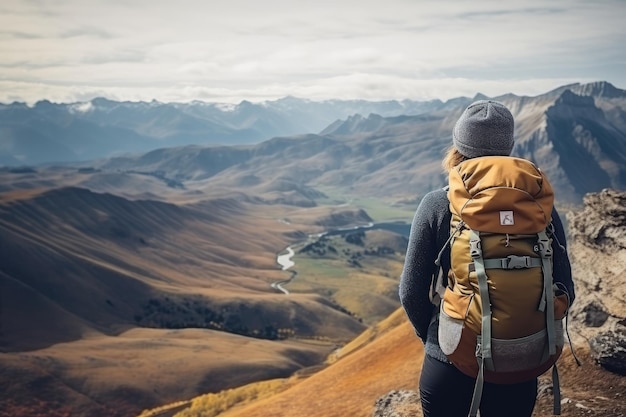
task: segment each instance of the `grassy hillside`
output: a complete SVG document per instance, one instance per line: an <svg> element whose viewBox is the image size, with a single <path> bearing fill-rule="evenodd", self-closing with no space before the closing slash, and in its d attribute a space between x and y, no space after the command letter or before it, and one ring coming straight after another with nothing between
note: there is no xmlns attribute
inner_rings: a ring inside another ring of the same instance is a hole
<svg viewBox="0 0 626 417"><path fill-rule="evenodd" d="M295 293L305 293L314 292L328 297L349 311L368 325L372 325L384 319L398 307L398 281L401 271L407 240L402 236L383 230L351 232L344 235L326 236L309 243L295 246L295 266L291 269L297 272L296 277L284 287Z"/></svg>
<svg viewBox="0 0 626 417"><path fill-rule="evenodd" d="M405 320L402 312L398 310L386 320L371 328L329 358L330 365L308 377L284 381L280 384L264 387L271 395L261 392L256 394L260 399L248 404L242 404L231 400L231 409L218 415L222 417L309 416L314 409L315 415L324 417L363 416L371 415L375 400L390 390L403 388L414 389L417 382L417 372L421 366L423 352L421 344L417 342L410 326ZM209 410L217 403L228 403L228 395L242 399L242 395L237 396L235 390L221 396L201 397L191 403L189 408L176 414L177 417L187 417L212 416ZM245 391L254 391L252 387L247 387Z"/></svg>
<svg viewBox="0 0 626 417"><path fill-rule="evenodd" d="M21 199L7 197L0 205L0 235L3 246L2 278L5 287L2 350L44 348L52 343L79 339L89 330L114 336L130 326L181 328L186 327L203 327L221 329L251 335L264 331L266 326L291 328L295 327L282 312L294 309L309 310L310 316L331 315L321 320L337 324L337 334L359 325L351 324L318 297L296 295L288 300L269 286L282 276L275 263L275 253L287 244L293 229L275 218L249 215L252 209L258 209L232 199L223 199L188 205L180 205L144 200L133 201L112 195L95 193L81 188L64 188ZM268 323L258 323L258 315L246 314L242 304L252 312L267 309ZM313 337L318 326L310 324L302 326L301 337ZM21 312L24 303L31 305L28 315Z"/></svg>

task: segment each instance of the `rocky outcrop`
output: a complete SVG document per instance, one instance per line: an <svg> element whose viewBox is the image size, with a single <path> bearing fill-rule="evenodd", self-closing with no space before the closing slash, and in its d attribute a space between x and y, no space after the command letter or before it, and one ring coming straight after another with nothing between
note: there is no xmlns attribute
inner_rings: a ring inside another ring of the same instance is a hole
<svg viewBox="0 0 626 417"><path fill-rule="evenodd" d="M417 416L422 414L421 409L419 395L417 392L409 390L394 390L383 396L378 399L375 404L375 408L372 417L396 417Z"/></svg>
<svg viewBox="0 0 626 417"><path fill-rule="evenodd" d="M583 199L584 207L581 211L568 213L570 237L577 243L612 254L617 253L626 248L626 202L626 193L609 189L605 189L598 193L587 194Z"/></svg>
<svg viewBox="0 0 626 417"><path fill-rule="evenodd" d="M626 193L614 190L606 189L598 193L587 194L584 198L584 207L580 211L568 213L569 229L570 234L569 249L577 293L577 299L570 313L573 334L581 338L580 343L588 342L594 359L607 370L626 376L626 225Z"/></svg>
<svg viewBox="0 0 626 417"><path fill-rule="evenodd" d="M590 346L597 362L606 369L621 375L626 375L626 326L621 326L614 331L603 332L590 340Z"/></svg>

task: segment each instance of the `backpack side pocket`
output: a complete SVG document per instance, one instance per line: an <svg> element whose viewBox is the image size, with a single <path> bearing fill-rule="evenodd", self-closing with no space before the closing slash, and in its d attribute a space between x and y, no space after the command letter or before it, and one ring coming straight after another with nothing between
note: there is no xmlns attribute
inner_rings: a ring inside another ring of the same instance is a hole
<svg viewBox="0 0 626 417"><path fill-rule="evenodd" d="M457 293L446 287L441 304L438 334L439 344L444 354L449 355L453 354L458 347L461 340L462 332L469 308L473 298L473 294L465 294Z"/></svg>
<svg viewBox="0 0 626 417"><path fill-rule="evenodd" d="M563 284L559 283L554 283L554 316L555 320L560 320L564 318L567 314L570 306L570 302L569 295L564 288Z"/></svg>

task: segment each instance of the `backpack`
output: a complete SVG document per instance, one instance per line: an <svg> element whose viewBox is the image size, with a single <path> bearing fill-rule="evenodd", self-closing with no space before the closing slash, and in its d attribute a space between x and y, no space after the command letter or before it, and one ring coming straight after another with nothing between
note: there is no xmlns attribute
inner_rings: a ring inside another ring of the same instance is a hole
<svg viewBox="0 0 626 417"><path fill-rule="evenodd" d="M477 380L469 416L475 416L478 410L484 381L496 383L516 383L535 378L553 367L553 378L555 414L560 414L558 375L555 364L562 351L564 340L562 320L566 315L569 304L566 290L556 297L552 277L552 232L551 216L554 200L553 190L547 178L532 162L521 158L505 156L487 156L466 160L452 169L449 175L448 195L451 214L450 237L446 246L450 246L450 269L445 287L440 275L436 290L439 296L439 343L442 350L456 367Z"/></svg>

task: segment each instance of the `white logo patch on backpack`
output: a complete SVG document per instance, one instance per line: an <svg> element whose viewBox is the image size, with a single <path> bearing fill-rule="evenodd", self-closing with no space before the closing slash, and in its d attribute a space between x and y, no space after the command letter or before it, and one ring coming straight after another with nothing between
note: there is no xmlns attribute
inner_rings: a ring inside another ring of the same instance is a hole
<svg viewBox="0 0 626 417"><path fill-rule="evenodd" d="M515 224L513 215L513 211L500 211L500 225L513 225Z"/></svg>

